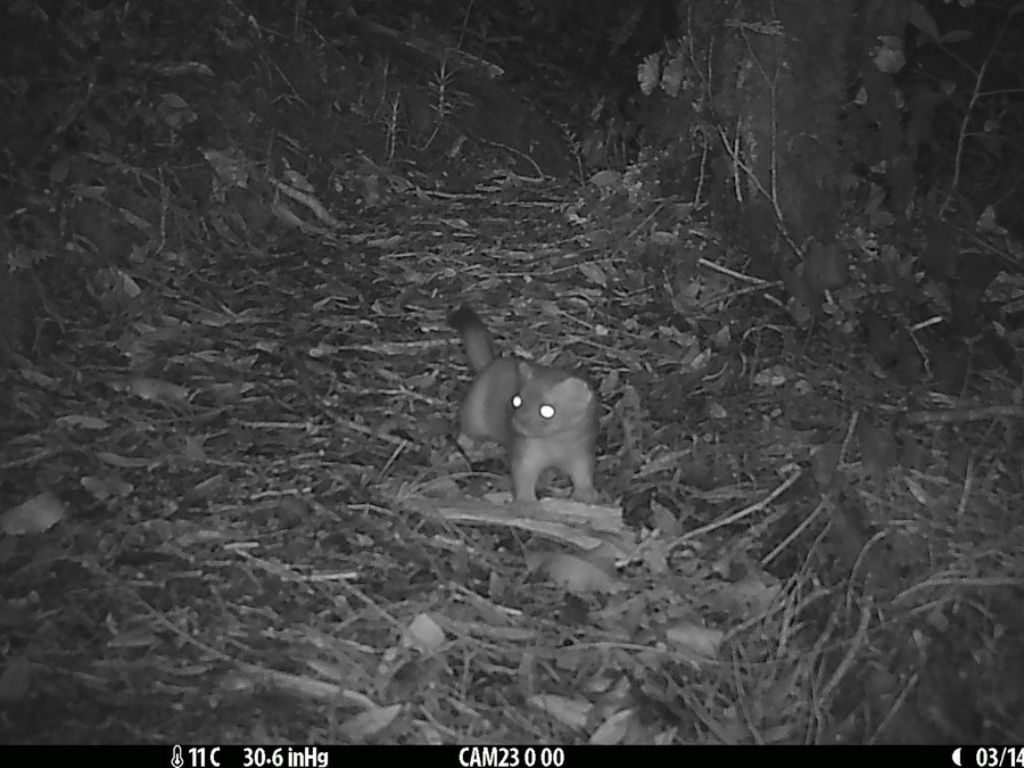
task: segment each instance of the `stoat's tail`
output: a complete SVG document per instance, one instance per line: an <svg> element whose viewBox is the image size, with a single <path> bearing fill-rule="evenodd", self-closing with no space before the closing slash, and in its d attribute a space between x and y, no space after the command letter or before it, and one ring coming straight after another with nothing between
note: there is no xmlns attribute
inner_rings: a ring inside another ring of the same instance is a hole
<svg viewBox="0 0 1024 768"><path fill-rule="evenodd" d="M453 328L461 333L470 367L476 372L482 371L493 360L493 349L491 335L478 315L468 305L464 305L449 315L448 322Z"/></svg>

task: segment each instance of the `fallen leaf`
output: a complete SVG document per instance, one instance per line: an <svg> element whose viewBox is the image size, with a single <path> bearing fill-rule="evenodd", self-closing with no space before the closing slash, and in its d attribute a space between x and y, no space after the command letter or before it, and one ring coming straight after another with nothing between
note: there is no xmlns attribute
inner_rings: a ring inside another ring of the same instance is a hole
<svg viewBox="0 0 1024 768"><path fill-rule="evenodd" d="M251 389L252 385L245 382L236 381L234 382L225 382L212 385L207 387L205 391L213 397L218 403L223 404L237 402L243 393Z"/></svg>
<svg viewBox="0 0 1024 768"><path fill-rule="evenodd" d="M213 498L226 484L226 478L221 474L216 474L198 483L185 494L185 499L192 502Z"/></svg>
<svg viewBox="0 0 1024 768"><path fill-rule="evenodd" d="M247 184L248 168L236 152L231 151L227 152L216 150L204 150L204 157L221 179L229 185L236 185L244 188Z"/></svg>
<svg viewBox="0 0 1024 768"><path fill-rule="evenodd" d="M767 368L756 374L753 379L754 383L760 386L765 386L778 387L783 385L794 376L793 371L785 366L781 365L775 365Z"/></svg>
<svg viewBox="0 0 1024 768"><path fill-rule="evenodd" d="M209 310L203 310L194 318L205 325L213 327L222 327L235 322L235 319L229 315Z"/></svg>
<svg viewBox="0 0 1024 768"><path fill-rule="evenodd" d="M231 670L223 675L218 682L218 687L221 691L231 694L251 694L255 692L258 686L258 681L251 675L239 670Z"/></svg>
<svg viewBox="0 0 1024 768"><path fill-rule="evenodd" d="M597 727L588 740L588 744L601 745L614 745L622 743L636 714L635 708L627 708L613 714Z"/></svg>
<svg viewBox="0 0 1024 768"><path fill-rule="evenodd" d="M587 717L593 706L589 701L569 698L552 694L536 694L527 700L532 707L551 716L561 723L578 730L582 730L587 725Z"/></svg>
<svg viewBox="0 0 1024 768"><path fill-rule="evenodd" d="M643 550L643 560L650 571L654 574L665 574L668 570L668 560L669 546L666 540L662 539L652 539L645 546Z"/></svg>
<svg viewBox="0 0 1024 768"><path fill-rule="evenodd" d="M188 400L188 389L166 381L143 377L139 377L129 381L128 390L141 399L152 401L170 401L179 402Z"/></svg>
<svg viewBox="0 0 1024 768"><path fill-rule="evenodd" d="M0 530L10 535L19 535L44 532L61 520L67 511L65 506L52 492L44 492L5 512L0 518Z"/></svg>
<svg viewBox="0 0 1024 768"><path fill-rule="evenodd" d="M289 168L283 174L291 186L302 191L312 193L316 190L306 177L297 171Z"/></svg>
<svg viewBox="0 0 1024 768"><path fill-rule="evenodd" d="M338 683L343 683L348 680L352 670L346 665L328 662L321 659L309 659L305 663L321 676Z"/></svg>
<svg viewBox="0 0 1024 768"><path fill-rule="evenodd" d="M309 504L303 499L292 496L285 496L280 499L276 506L276 515L282 527L295 527L302 523L309 512Z"/></svg>
<svg viewBox="0 0 1024 768"><path fill-rule="evenodd" d="M897 455L897 448L893 431L875 426L863 418L859 425L859 434L862 458L865 465L875 475L881 477L896 463Z"/></svg>
<svg viewBox="0 0 1024 768"><path fill-rule="evenodd" d="M714 602L719 609L739 618L745 618L765 612L777 597L782 587L766 584L756 573L730 584L723 584L714 596Z"/></svg>
<svg viewBox="0 0 1024 768"><path fill-rule="evenodd" d="M160 518L146 521L140 524L142 529L161 541L168 541L176 537L176 531L175 524L169 520ZM189 538L188 534L183 534L178 541ZM192 530L188 532L193 534L193 538L199 538ZM189 543L182 546L188 547Z"/></svg>
<svg viewBox="0 0 1024 768"><path fill-rule="evenodd" d="M716 420L722 420L728 418L728 411L721 404L716 401L710 401L707 405L707 412L709 417Z"/></svg>
<svg viewBox="0 0 1024 768"><path fill-rule="evenodd" d="M681 221L691 218L695 205L694 203L676 203L676 204L669 206L667 210L674 216L677 221Z"/></svg>
<svg viewBox="0 0 1024 768"><path fill-rule="evenodd" d="M136 648L152 646L156 641L156 637L152 630L148 628L138 628L136 629L119 633L112 638L107 644L110 648Z"/></svg>
<svg viewBox="0 0 1024 768"><path fill-rule="evenodd" d="M59 381L33 369L23 368L18 371L23 379L40 387L54 391L58 390L60 386Z"/></svg>
<svg viewBox="0 0 1024 768"><path fill-rule="evenodd" d="M406 630L403 637L403 642L406 646L415 648L425 653L432 653L442 646L445 640L445 635L443 630L428 614L422 613L415 617Z"/></svg>
<svg viewBox="0 0 1024 768"><path fill-rule="evenodd" d="M26 605L20 604L7 603L5 604L0 604L0 629L4 629L8 630L26 627L30 624L32 618Z"/></svg>
<svg viewBox="0 0 1024 768"><path fill-rule="evenodd" d="M157 460L146 458L139 458L127 457L117 454L103 451L96 454L97 458L106 463L121 468L144 468L159 463Z"/></svg>
<svg viewBox="0 0 1024 768"><path fill-rule="evenodd" d="M134 486L117 478L107 478L95 476L87 476L80 479L80 484L96 499L101 501L114 497L126 497L134 490Z"/></svg>
<svg viewBox="0 0 1024 768"><path fill-rule="evenodd" d="M765 745L778 744L793 744L794 732L797 727L795 723L785 723L761 730L761 738Z"/></svg>
<svg viewBox="0 0 1024 768"><path fill-rule="evenodd" d="M13 658L0 675L0 702L8 704L21 700L28 692L31 680L31 664L25 654Z"/></svg>
<svg viewBox="0 0 1024 768"><path fill-rule="evenodd" d="M706 628L691 622L683 622L667 629L666 638L672 642L689 650L695 654L710 659L716 659L719 647L724 637L724 633L719 630Z"/></svg>
<svg viewBox="0 0 1024 768"><path fill-rule="evenodd" d="M603 271L596 264L590 263L582 263L578 267L585 277L591 282L602 287L607 287L607 279Z"/></svg>
<svg viewBox="0 0 1024 768"><path fill-rule="evenodd" d="M721 327L711 338L711 343L713 347L720 350L727 349L733 344L731 327L727 324Z"/></svg>
<svg viewBox="0 0 1024 768"><path fill-rule="evenodd" d="M651 499L650 505L652 514L652 523L654 528L662 533L665 537L672 538L679 536L682 532L680 522L677 516L678 512L670 509L665 505L661 503L655 497Z"/></svg>
<svg viewBox="0 0 1024 768"><path fill-rule="evenodd" d="M834 475L842 449L841 445L833 442L821 445L812 453L811 458L812 475L818 487L823 490L831 487Z"/></svg>
<svg viewBox="0 0 1024 768"><path fill-rule="evenodd" d="M1002 227L998 224L993 206L989 205L984 210L976 223L976 227L979 232L1001 235L1005 235L1007 230ZM1015 8L1021 7L1019 2Z"/></svg>
<svg viewBox="0 0 1024 768"><path fill-rule="evenodd" d="M903 480L912 496L922 505L930 508L936 503L930 494L915 480L909 477L904 477Z"/></svg>
<svg viewBox="0 0 1024 768"><path fill-rule="evenodd" d="M527 565L531 571L541 570L555 583L576 594L585 594L597 592L612 593L619 591L622 587L620 583L599 567L576 556L560 553L535 553L527 556Z"/></svg>
<svg viewBox="0 0 1024 768"><path fill-rule="evenodd" d="M183 457L194 462L200 462L205 461L207 457L204 448L204 444L207 438L200 436L187 436L182 452Z"/></svg>
<svg viewBox="0 0 1024 768"><path fill-rule="evenodd" d="M78 428L93 430L100 430L105 429L109 426L108 422L102 419L95 417L83 415L67 415L55 419L58 424L65 427Z"/></svg>
<svg viewBox="0 0 1024 768"><path fill-rule="evenodd" d="M621 183L621 175L615 171L606 169L596 173L591 177L589 181L596 186L603 189L607 189L613 187L618 187Z"/></svg>
<svg viewBox="0 0 1024 768"><path fill-rule="evenodd" d="M369 709L349 719L340 725L339 730L346 739L352 741L363 741L376 735L389 726L402 711L403 704L395 704L388 706Z"/></svg>
<svg viewBox="0 0 1024 768"><path fill-rule="evenodd" d="M338 346L322 343L307 350L307 355L314 359L328 359L336 357L338 354Z"/></svg>

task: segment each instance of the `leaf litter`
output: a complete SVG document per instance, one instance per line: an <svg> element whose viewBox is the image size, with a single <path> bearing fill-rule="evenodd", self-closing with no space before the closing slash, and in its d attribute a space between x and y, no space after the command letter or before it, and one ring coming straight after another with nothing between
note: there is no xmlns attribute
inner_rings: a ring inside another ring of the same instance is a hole
<svg viewBox="0 0 1024 768"><path fill-rule="evenodd" d="M14 366L18 420L2 453L3 615L13 617L0 680L4 735L22 741L509 743L754 743L923 740L974 736L929 701L976 698L994 739L1019 742L1024 677L1019 651L1022 530L1016 411L984 412L952 436L942 417L899 420L900 388L866 375L857 352L821 345L796 353L795 330L783 345L749 292L730 292L731 263L670 282L667 296L642 264L642 233L656 213L610 211L602 193L558 184L481 183L472 193L434 195L420 176L367 163L339 172L355 197L331 200L320 178L253 162L239 146L205 153L210 172L196 185L191 155L177 156L176 183L211 193L201 208L141 182L155 177L140 159L134 182L109 177L106 189L143 235L138 259L98 280L100 322L78 317L63 359ZM468 464L439 425L451 417L467 375L444 315L465 297L479 305L506 350L582 367L594 376L604 403L599 479L611 502L578 519L556 485L542 517L509 515L501 463ZM162 99L172 127L244 107L198 87ZM290 122L289 142L329 159L334 149ZM974 448L962 463L953 448L964 441ZM593 184L614 190L618 181L607 173ZM466 500L477 482L490 494Z"/></svg>

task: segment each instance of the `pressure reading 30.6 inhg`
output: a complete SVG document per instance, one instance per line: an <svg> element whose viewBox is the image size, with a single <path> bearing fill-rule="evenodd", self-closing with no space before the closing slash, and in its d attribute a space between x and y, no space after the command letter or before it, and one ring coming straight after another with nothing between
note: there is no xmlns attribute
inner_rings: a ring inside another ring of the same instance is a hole
<svg viewBox="0 0 1024 768"><path fill-rule="evenodd" d="M327 768L329 755L326 751L319 750L315 747L292 747L282 748L242 747L242 768Z"/></svg>

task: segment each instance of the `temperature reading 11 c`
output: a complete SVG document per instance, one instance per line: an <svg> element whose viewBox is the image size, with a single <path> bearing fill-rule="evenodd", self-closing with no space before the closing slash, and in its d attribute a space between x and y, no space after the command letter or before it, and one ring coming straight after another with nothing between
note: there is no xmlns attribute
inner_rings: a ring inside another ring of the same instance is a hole
<svg viewBox="0 0 1024 768"><path fill-rule="evenodd" d="M186 749L184 759L182 754L183 750L180 745L175 745L172 751L171 768L221 768L220 755L220 747L191 747Z"/></svg>

